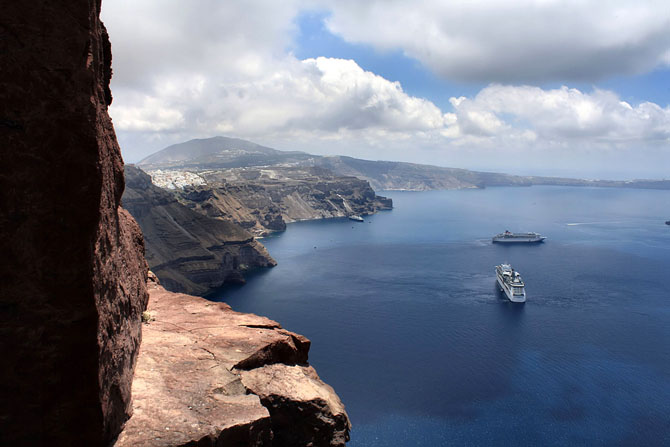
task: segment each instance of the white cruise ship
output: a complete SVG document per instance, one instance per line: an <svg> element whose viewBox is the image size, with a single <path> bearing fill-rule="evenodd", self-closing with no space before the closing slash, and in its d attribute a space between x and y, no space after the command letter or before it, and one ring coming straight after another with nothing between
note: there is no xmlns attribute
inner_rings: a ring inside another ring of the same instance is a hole
<svg viewBox="0 0 670 447"><path fill-rule="evenodd" d="M510 264L503 264L496 266L496 273L498 286L505 294L509 300L513 302L522 303L526 301L526 295L523 281L519 273L512 268Z"/></svg>
<svg viewBox="0 0 670 447"><path fill-rule="evenodd" d="M492 243L528 243L543 242L546 238L546 237L534 232L524 233L513 233L509 231L504 231L506 232L495 235L492 239Z"/></svg>

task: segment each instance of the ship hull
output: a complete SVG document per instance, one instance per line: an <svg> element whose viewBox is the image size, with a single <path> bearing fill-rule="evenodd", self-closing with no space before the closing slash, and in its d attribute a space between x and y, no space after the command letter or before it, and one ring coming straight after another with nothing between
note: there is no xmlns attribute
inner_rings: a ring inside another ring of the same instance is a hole
<svg viewBox="0 0 670 447"><path fill-rule="evenodd" d="M513 295L511 290L507 287L502 279L497 274L497 283L499 288L509 301L516 303L525 303L526 299L525 293L522 295Z"/></svg>
<svg viewBox="0 0 670 447"><path fill-rule="evenodd" d="M518 243L540 243L544 241L547 237L531 238L497 238L495 237L491 239L493 243L515 244Z"/></svg>

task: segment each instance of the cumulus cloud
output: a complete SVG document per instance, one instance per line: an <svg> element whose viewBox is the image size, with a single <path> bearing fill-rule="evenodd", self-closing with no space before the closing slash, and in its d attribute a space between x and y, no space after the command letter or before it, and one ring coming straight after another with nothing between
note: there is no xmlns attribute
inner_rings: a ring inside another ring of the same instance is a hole
<svg viewBox="0 0 670 447"><path fill-rule="evenodd" d="M146 90L153 87L156 81L167 76L174 77L178 76L185 77L201 74L214 75L219 79L230 81L247 79L262 74L285 56L285 51L290 45L297 30L293 20L299 9L297 0L285 0L281 2L270 2L262 0L229 1L209 0L140 0L115 0L103 3L102 18L109 30L114 58L114 84L117 88L130 87Z"/></svg>
<svg viewBox="0 0 670 447"><path fill-rule="evenodd" d="M496 160L500 150L540 154L547 160L565 150L621 147L629 143L642 148L654 146L655 160L669 159L670 110L653 103L627 104L611 91L584 92L566 87L548 90L530 86L491 84L472 97L451 97L451 110L442 110L429 100L407 94L401 85L361 68L355 61L323 57L299 60L290 50L296 39L296 17L308 4L300 0L268 1L166 0L117 0L103 4L103 18L109 30L114 54L112 89L115 98L110 111L127 161L135 161L170 144L193 138L227 135L246 138L278 148L469 167L482 168L480 160ZM596 32L584 33L587 1L569 5L544 0L525 9L493 2L486 9L481 2L420 2L408 10L404 2L356 2L321 0L317 6L333 11L327 26L347 39L369 43L384 48L400 48L447 76L478 79L513 77L514 72L535 80L569 72L575 78L588 78L618 71L631 71L669 61L666 31L656 25L666 20L663 11L650 17L645 3L618 8L622 23L595 19ZM636 54L600 67L596 55L608 48L616 53L624 47ZM601 7L603 18L616 15L609 2Z"/></svg>
<svg viewBox="0 0 670 447"><path fill-rule="evenodd" d="M399 0L334 0L327 3L332 13L327 22L329 30L350 42L370 44L381 49L401 49L407 55L420 61L442 77L464 81L519 83L557 81L595 81L611 75L640 73L661 65L668 65L670 50L670 8L665 0L613 1L587 0L583 1L523 0L513 2L492 0L426 0L415 2L408 8L407 3Z"/></svg>
<svg viewBox="0 0 670 447"><path fill-rule="evenodd" d="M596 90L592 93L585 93L573 88L563 87L556 89L545 90L537 87L492 85L483 89L473 98L452 98L451 103L456 110L457 122L461 135L503 135L529 131L544 141L560 141L570 143L581 140L594 144L649 143L668 142L670 138L670 107L663 108L654 103L646 102L633 106L622 100L612 91Z"/></svg>
<svg viewBox="0 0 670 447"><path fill-rule="evenodd" d="M364 70L353 61L320 57L301 61L288 61L263 76L241 82L223 82L199 77L159 82L156 87L157 97L141 95L128 95L127 99L114 107L113 113L116 127L121 131L162 131L168 129L185 129L224 133L229 132L251 137L298 131L322 134L345 132L364 132L384 130L393 133L429 131L443 128L446 122L441 110L429 101L407 95L399 84Z"/></svg>
<svg viewBox="0 0 670 447"><path fill-rule="evenodd" d="M103 16L109 29L114 53L112 87L115 100L110 110L125 153L132 160L180 139L225 134L254 139L289 138L368 141L396 139L444 128L444 114L430 101L408 95L399 84L362 69L355 61L322 57L298 61L288 50L295 32L294 20L301 8L300 2L220 2L211 0L195 0L185 9L183 3L172 0L146 0L139 3L120 0L106 4Z"/></svg>

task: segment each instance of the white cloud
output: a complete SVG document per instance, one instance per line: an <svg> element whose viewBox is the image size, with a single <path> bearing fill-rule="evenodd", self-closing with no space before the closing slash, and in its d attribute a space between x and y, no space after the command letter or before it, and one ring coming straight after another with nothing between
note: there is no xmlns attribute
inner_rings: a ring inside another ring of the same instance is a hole
<svg viewBox="0 0 670 447"><path fill-rule="evenodd" d="M262 136L299 130L322 134L344 131L361 132L384 130L389 133L428 131L442 128L446 122L442 112L430 101L406 95L399 84L363 70L354 61L321 57L300 61L288 59L273 71L244 82L219 82L215 79L205 79L201 76L176 80L161 79L154 91L156 96L132 95L121 89L122 101L112 109L116 127L120 131L160 131L171 128L207 131L233 131L237 134L249 137Z"/></svg>
<svg viewBox="0 0 670 447"><path fill-rule="evenodd" d="M210 0L195 0L186 9L183 2L150 0L137 3L122 0L105 4L103 18L108 26L114 55L112 88L114 100L110 111L126 157L132 161L181 139L226 134L253 139L298 137L312 141L316 138L325 140L358 139L364 141L407 138L408 134L442 128L444 124L442 112L429 101L407 95L399 84L365 71L352 60L319 58L300 61L287 51L295 31L293 21L299 10L299 2L221 2Z"/></svg>
<svg viewBox="0 0 670 447"><path fill-rule="evenodd" d="M306 3L296 0L278 2L193 0L186 3L175 0L117 0L103 4L103 17L109 30L114 56L112 90L115 99L110 111L127 161L135 161L170 144L194 138L225 134L249 139L278 148L479 168L485 160L497 160L500 151L538 155L536 165L570 151L578 158L581 151L607 150L632 145L655 155L643 163L669 159L669 109L652 103L627 104L613 92L598 90L588 93L566 87L546 91L537 87L491 84L474 96L451 98L452 110L442 110L429 100L408 95L399 84L362 69L355 61L322 57L299 61L290 51L296 29L294 20ZM586 38L580 21L589 3L561 4L549 0L522 8L495 1L485 8L482 2L420 2L408 10L404 2L333 2L330 26L348 39L369 42L384 48L400 48L449 75L485 78L491 74L522 73L529 78L546 76L553 66L572 71L577 78L610 70L631 70L656 63L656 56L668 59L667 38L655 25L666 19L662 11L650 19L644 5L629 7L623 29L591 16L597 29ZM625 58L610 67L599 65L596 53L606 47L640 50L640 65ZM652 46L639 25L643 22L659 40ZM553 20L568 23L568 31L558 29ZM603 6L603 17L612 17L614 9ZM666 45L661 57L649 49ZM517 30L526 20L529 30ZM527 58L520 47L531 49Z"/></svg>
<svg viewBox="0 0 670 447"><path fill-rule="evenodd" d="M670 107L663 108L647 101L634 107L623 101L612 91L597 90L589 94L565 86L558 89L544 90L537 87L492 85L483 89L473 98L451 98L458 117L458 124L463 134L481 134L498 135L506 133L515 133L522 129L529 129L542 140L571 143L578 140L595 145L629 143L651 143L668 141L670 137Z"/></svg>
<svg viewBox="0 0 670 447"><path fill-rule="evenodd" d="M115 87L129 86L137 88L151 88L156 79L162 76L192 76L199 73L205 73L229 81L241 80L260 75L278 59L284 59L286 48L291 44L296 28L293 20L299 9L298 1L290 0L275 2L260 0L231 1L207 0L116 0L103 3L102 18L109 31L113 51L114 81Z"/></svg>
<svg viewBox="0 0 670 447"><path fill-rule="evenodd" d="M667 0L642 0L634 2L623 0L602 1L598 0L522 0L513 2L497 0L425 0L409 4L399 0L334 0L327 2L332 13L327 22L329 29L350 42L370 44L383 50L400 49L444 77L464 81L518 83L556 81L594 81L611 75L643 72L660 65L668 65L670 50L670 9Z"/></svg>

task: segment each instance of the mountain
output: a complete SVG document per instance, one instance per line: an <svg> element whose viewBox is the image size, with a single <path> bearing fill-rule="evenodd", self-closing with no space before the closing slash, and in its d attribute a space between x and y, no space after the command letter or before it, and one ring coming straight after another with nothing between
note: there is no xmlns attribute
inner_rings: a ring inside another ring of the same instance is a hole
<svg viewBox="0 0 670 447"><path fill-rule="evenodd" d="M244 140L221 137L193 140L168 147L146 158L137 164L146 171L161 169L179 169L197 172L212 170L218 171L221 178L231 175L236 176L234 170L244 168L277 167L300 169L308 167L318 167L326 169L339 176L352 176L368 181L374 190L411 190L415 191L445 189L482 188L496 186L522 186L545 185L614 187L653 189L670 189L670 180L632 180L628 181L592 180L552 177L522 176L402 162L365 160L344 156L321 156L292 151L280 151L255 144Z"/></svg>
<svg viewBox="0 0 670 447"><path fill-rule="evenodd" d="M141 160L137 165L145 170L162 169L178 167L183 168L205 168L209 169L226 168L294 163L310 159L311 155L301 152L281 151L266 147L244 140L219 136L206 139L196 139L170 146Z"/></svg>
<svg viewBox="0 0 670 447"><path fill-rule="evenodd" d="M670 180L633 180L627 181L605 180L594 180L554 177L512 175L500 173L472 171L464 169L442 167L402 162L380 161L372 161L343 156L327 156L315 158L314 163L341 175L351 175L369 181L372 187L379 190L432 190L493 187L498 186L526 186L539 185L612 187L646 189L670 189Z"/></svg>
<svg viewBox="0 0 670 447"><path fill-rule="evenodd" d="M369 181L372 187L379 190L410 190L415 191L430 190L474 188L503 185L527 186L531 184L527 178L503 174L479 172L463 169L442 167L402 162L384 161L372 161L343 156L327 156L315 158L314 163L341 175L350 175Z"/></svg>

